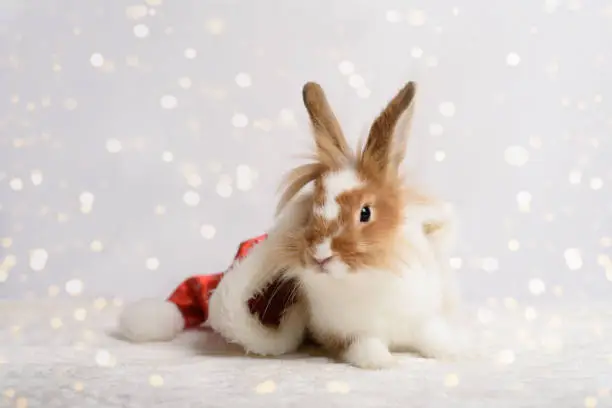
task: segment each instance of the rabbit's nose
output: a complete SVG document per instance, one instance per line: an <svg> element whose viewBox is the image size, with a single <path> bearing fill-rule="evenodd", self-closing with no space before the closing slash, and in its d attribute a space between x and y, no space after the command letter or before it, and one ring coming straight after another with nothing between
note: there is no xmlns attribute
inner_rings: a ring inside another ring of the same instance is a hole
<svg viewBox="0 0 612 408"><path fill-rule="evenodd" d="M327 256L329 257L321 258L314 258L315 262L321 267L328 263L334 257L332 256Z"/></svg>

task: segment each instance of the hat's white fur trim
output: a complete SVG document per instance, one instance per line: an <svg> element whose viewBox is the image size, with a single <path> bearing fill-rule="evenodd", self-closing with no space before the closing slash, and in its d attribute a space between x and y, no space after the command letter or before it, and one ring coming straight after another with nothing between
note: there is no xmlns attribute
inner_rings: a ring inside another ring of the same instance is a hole
<svg viewBox="0 0 612 408"><path fill-rule="evenodd" d="M211 297L209 305L209 323L212 328L223 336L227 341L239 344L248 352L263 355L279 355L296 351L303 341L308 317L306 307L298 295L296 302L285 310L279 326L275 328L266 327L249 311L248 302L256 293L261 291L284 273L275 260L285 237L295 231L307 219L310 200L308 194L294 198L278 216L276 225L268 234L267 239L256 245L245 258L235 263L223 278Z"/></svg>
<svg viewBox="0 0 612 408"><path fill-rule="evenodd" d="M261 355L279 355L296 351L303 339L306 323L306 311L300 303L296 303L286 309L284 313L278 328L267 327L262 324L257 316L252 314L248 306L248 302L252 297L274 281L283 271L270 270L275 243L275 236L269 236L267 239L256 245L245 258L235 263L231 269L226 273L210 298L208 322L213 329L224 337L226 341L241 345L246 351Z"/></svg>

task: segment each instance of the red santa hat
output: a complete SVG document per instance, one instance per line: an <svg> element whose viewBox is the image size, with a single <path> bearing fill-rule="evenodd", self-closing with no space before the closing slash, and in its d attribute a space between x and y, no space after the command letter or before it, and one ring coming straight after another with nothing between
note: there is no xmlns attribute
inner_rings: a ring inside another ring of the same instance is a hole
<svg viewBox="0 0 612 408"><path fill-rule="evenodd" d="M126 306L119 318L119 330L126 339L135 342L168 341L184 330L199 327L207 323L229 342L240 344L246 351L262 355L278 355L296 350L303 341L306 323L305 311L295 296L294 283L289 280L282 279L282 270L270 271L262 267L273 244L266 234L241 242L231 267L226 272L190 277L181 283L165 301L160 299L143 299Z"/></svg>

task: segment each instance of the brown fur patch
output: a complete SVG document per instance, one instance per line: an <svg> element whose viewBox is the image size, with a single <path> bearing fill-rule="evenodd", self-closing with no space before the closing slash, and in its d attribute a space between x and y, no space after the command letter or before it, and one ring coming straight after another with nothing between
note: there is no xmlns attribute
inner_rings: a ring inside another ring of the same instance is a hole
<svg viewBox="0 0 612 408"><path fill-rule="evenodd" d="M314 181L313 200L315 207L322 207L325 203L326 194L324 185L323 184L323 176L327 173L323 173L321 176Z"/></svg>
<svg viewBox="0 0 612 408"><path fill-rule="evenodd" d="M414 98L416 94L417 87L414 82L409 82L402 88L388 104L372 124L365 146L358 155L357 160L359 164L360 170L370 178L378 178L385 177L390 173L396 173L405 153L407 141L407 137L402 137L397 140L393 140L395 128L402 114L409 109L412 110Z"/></svg>
<svg viewBox="0 0 612 408"><path fill-rule="evenodd" d="M397 234L402 222L401 218L403 205L397 186L387 185L380 186L375 184L368 184L362 189L341 195L339 199L342 209L343 228L341 234L332 240L332 250L337 251L350 267L356 269L364 267L377 267L382 268L391 267ZM359 221L361 208L365 205L369 205L372 213L371 220L365 224Z"/></svg>
<svg viewBox="0 0 612 408"><path fill-rule="evenodd" d="M337 220L327 220L315 214L311 219L305 230L305 238L311 253L316 244L323 242L327 238L331 238L331 249L352 271L364 267L390 267L394 257L395 242L402 223L404 201L403 186L394 180L382 184L378 181L366 181L363 187L340 194L336 199L340 207L340 214ZM364 223L360 222L360 213L363 205L368 205L372 212L371 221Z"/></svg>
<svg viewBox="0 0 612 408"><path fill-rule="evenodd" d="M276 212L277 215L283 210L290 200L304 188L307 184L316 180L326 171L328 167L322 163L315 162L302 165L294 169L285 176L279 188L282 194L277 205Z"/></svg>
<svg viewBox="0 0 612 408"><path fill-rule="evenodd" d="M296 281L292 279L285 280L277 279L270 284L260 292L255 294L248 302L248 306L251 313L257 316L261 323L267 327L277 329L279 326L284 312L298 300L298 293L295 289L297 285Z"/></svg>
<svg viewBox="0 0 612 408"><path fill-rule="evenodd" d="M302 93L303 97L303 101L308 113L313 127L316 145L318 150L325 162L330 162L330 164L342 165L351 153L341 128L327 100L325 93L319 84L313 82L309 82L304 85Z"/></svg>

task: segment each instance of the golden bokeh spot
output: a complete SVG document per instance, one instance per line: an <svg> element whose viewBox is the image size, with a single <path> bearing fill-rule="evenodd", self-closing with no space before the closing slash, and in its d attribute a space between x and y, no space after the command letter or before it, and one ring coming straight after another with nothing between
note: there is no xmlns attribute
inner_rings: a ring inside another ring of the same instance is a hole
<svg viewBox="0 0 612 408"><path fill-rule="evenodd" d="M78 321L83 321L86 319L87 313L86 309L82 308L79 308L75 310L73 314L74 319Z"/></svg>
<svg viewBox="0 0 612 408"><path fill-rule="evenodd" d="M104 309L107 305L108 303L106 299L104 298L96 298L94 302L94 307L96 310L100 310Z"/></svg>
<svg viewBox="0 0 612 408"><path fill-rule="evenodd" d="M258 394L269 394L275 392L276 388L276 385L274 381L269 380L258 384L255 388L255 392Z"/></svg>
<svg viewBox="0 0 612 408"><path fill-rule="evenodd" d="M58 329L62 327L63 325L61 318L57 317L55 317L50 320L50 324L53 329Z"/></svg>
<svg viewBox="0 0 612 408"><path fill-rule="evenodd" d="M55 285L51 285L48 289L47 292L49 297L54 297L58 295L60 291L60 289L59 287Z"/></svg>
<svg viewBox="0 0 612 408"><path fill-rule="evenodd" d="M98 350L95 356L95 360L98 365L104 367L111 367L115 366L116 362L116 361L115 357L110 354L107 350Z"/></svg>
<svg viewBox="0 0 612 408"><path fill-rule="evenodd" d="M90 250L94 252L100 252L103 250L103 246L102 242L98 240L95 240L90 243Z"/></svg>
<svg viewBox="0 0 612 408"><path fill-rule="evenodd" d="M157 374L153 374L149 376L149 384L153 387L159 387L163 386L164 382L163 377Z"/></svg>
<svg viewBox="0 0 612 408"><path fill-rule="evenodd" d="M447 374L444 380L444 384L446 387L453 388L458 386L459 384L459 378L457 374L451 373Z"/></svg>
<svg viewBox="0 0 612 408"><path fill-rule="evenodd" d="M512 364L515 360L515 355L513 351L508 349L499 352L498 357L498 362L503 365L508 365Z"/></svg>
<svg viewBox="0 0 612 408"><path fill-rule="evenodd" d="M350 387L347 383L339 381L331 381L327 383L326 388L329 393L346 394L350 392Z"/></svg>
<svg viewBox="0 0 612 408"><path fill-rule="evenodd" d="M222 34L225 29L225 22L222 20L218 18L212 18L214 19L210 19L205 22L205 27L208 32L214 35L218 35Z"/></svg>
<svg viewBox="0 0 612 408"><path fill-rule="evenodd" d="M510 297L506 297L503 301L505 307L509 310L513 310L517 308L518 303L515 299Z"/></svg>

